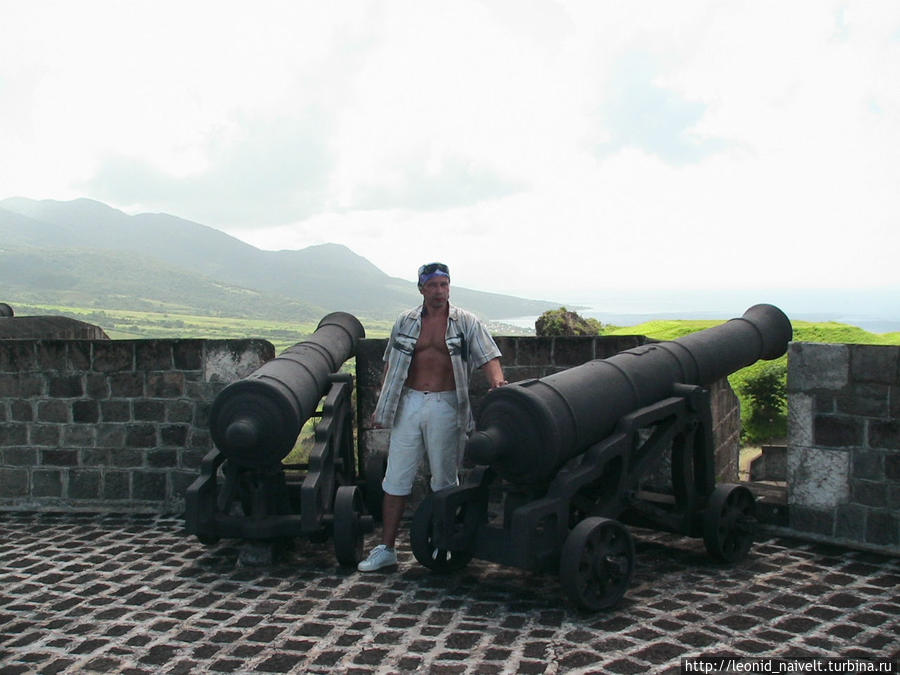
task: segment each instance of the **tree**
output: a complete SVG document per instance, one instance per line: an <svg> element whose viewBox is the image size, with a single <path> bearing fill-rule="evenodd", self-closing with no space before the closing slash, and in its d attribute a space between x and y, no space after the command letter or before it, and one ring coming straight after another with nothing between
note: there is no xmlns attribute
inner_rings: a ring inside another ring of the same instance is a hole
<svg viewBox="0 0 900 675"><path fill-rule="evenodd" d="M777 360L760 362L746 369L742 376L735 384L742 401L743 439L746 443L759 443L775 439L785 438L787 434L787 360L785 355Z"/></svg>

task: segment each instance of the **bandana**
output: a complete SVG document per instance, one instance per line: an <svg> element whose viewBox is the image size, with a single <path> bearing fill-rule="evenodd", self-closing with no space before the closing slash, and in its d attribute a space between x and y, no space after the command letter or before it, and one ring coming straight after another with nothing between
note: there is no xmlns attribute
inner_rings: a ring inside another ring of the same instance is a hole
<svg viewBox="0 0 900 675"><path fill-rule="evenodd" d="M423 286L426 282L436 277L440 277L441 276L449 278L449 274L439 270L437 270L429 274L423 274L419 276L419 280L418 282L419 286Z"/></svg>

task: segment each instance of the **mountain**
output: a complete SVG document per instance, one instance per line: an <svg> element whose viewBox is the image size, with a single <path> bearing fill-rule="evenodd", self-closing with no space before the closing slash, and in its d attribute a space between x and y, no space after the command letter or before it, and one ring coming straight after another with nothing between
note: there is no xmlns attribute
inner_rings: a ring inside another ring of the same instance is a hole
<svg viewBox="0 0 900 675"><path fill-rule="evenodd" d="M102 308L133 309L164 307L167 311L252 316L312 318L328 311L341 310L372 318L393 318L399 310L418 304L421 298L413 282L388 276L369 261L342 245L324 244L299 250L263 251L211 227L166 214L129 215L97 201L82 199L64 202L50 200L38 201L17 197L0 201L0 283L11 296L34 303L67 302ZM454 302L489 319L538 314L559 304L481 292L453 286Z"/></svg>

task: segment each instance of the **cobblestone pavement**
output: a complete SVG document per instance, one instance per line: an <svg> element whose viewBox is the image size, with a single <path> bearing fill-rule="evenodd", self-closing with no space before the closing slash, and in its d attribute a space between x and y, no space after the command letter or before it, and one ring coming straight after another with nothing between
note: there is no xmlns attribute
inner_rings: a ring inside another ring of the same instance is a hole
<svg viewBox="0 0 900 675"><path fill-rule="evenodd" d="M774 537L757 543L747 559L733 568L711 562L700 541L643 530L636 531L637 568L633 584L619 609L598 614L581 613L565 605L558 579L477 561L452 576L440 577L417 565L406 547L401 549L401 566L395 573L364 575L337 567L329 544L299 543L284 559L264 569L238 566L239 546L230 541L208 548L184 534L182 521L176 517L1 513L0 524L0 673L263 673L314 672L555 673L559 672L676 673L682 657L699 655L897 657L900 643L900 559Z"/></svg>

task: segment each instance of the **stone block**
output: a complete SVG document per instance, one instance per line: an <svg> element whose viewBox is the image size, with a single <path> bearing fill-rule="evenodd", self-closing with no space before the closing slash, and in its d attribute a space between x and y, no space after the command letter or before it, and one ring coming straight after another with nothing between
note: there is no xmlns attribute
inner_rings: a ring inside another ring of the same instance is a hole
<svg viewBox="0 0 900 675"><path fill-rule="evenodd" d="M567 367L572 367L583 364L593 358L595 340L591 337L555 337L552 351L553 365Z"/></svg>
<svg viewBox="0 0 900 675"><path fill-rule="evenodd" d="M84 395L84 385L80 375L71 375L69 376L52 376L48 378L48 393L50 397L59 398L75 398Z"/></svg>
<svg viewBox="0 0 900 675"><path fill-rule="evenodd" d="M817 389L839 390L849 382L849 349L847 345L797 342L791 342L788 347L788 365L787 388L789 392L806 391Z"/></svg>
<svg viewBox="0 0 900 675"><path fill-rule="evenodd" d="M147 466L151 468L169 468L177 466L178 454L175 449L155 449L147 452Z"/></svg>
<svg viewBox="0 0 900 675"><path fill-rule="evenodd" d="M858 383L854 382L843 389L835 396L836 412L849 415L873 417L887 417L889 413L889 385L874 383Z"/></svg>
<svg viewBox="0 0 900 675"><path fill-rule="evenodd" d="M144 375L140 372L125 372L121 373L115 373L109 376L110 397L118 398L133 398L143 396L144 392Z"/></svg>
<svg viewBox="0 0 900 675"><path fill-rule="evenodd" d="M87 394L90 398L99 399L104 399L108 398L110 394L109 381L106 375L98 375L90 374L86 376L85 388Z"/></svg>
<svg viewBox="0 0 900 675"><path fill-rule="evenodd" d="M516 366L526 366L543 365L552 363L551 358L552 354L553 338L540 337L536 337L526 341L521 339L517 345L517 355Z"/></svg>
<svg viewBox="0 0 900 675"><path fill-rule="evenodd" d="M99 470L95 469L78 469L69 471L68 490L68 497L72 499L98 499L100 496L100 482L101 475Z"/></svg>
<svg viewBox="0 0 900 675"><path fill-rule="evenodd" d="M876 451L861 449L857 449L851 452L851 477L857 479L872 480L879 481L884 480L884 453Z"/></svg>
<svg viewBox="0 0 900 675"><path fill-rule="evenodd" d="M813 445L813 399L807 394L796 392L788 395L788 441L791 446L809 447Z"/></svg>
<svg viewBox="0 0 900 675"><path fill-rule="evenodd" d="M39 369L35 353L35 341L31 340L5 340L0 343L0 372L6 372L21 373L33 371Z"/></svg>
<svg viewBox="0 0 900 675"><path fill-rule="evenodd" d="M834 533L836 537L856 541L860 541L865 531L866 516L868 511L865 507L855 504L842 504L837 506L835 512L836 520Z"/></svg>
<svg viewBox="0 0 900 675"><path fill-rule="evenodd" d="M803 448L791 447L787 457L788 501L791 506L795 505L820 508L833 508L842 503L847 503L849 496L849 452L841 450L832 450L813 448Z"/></svg>
<svg viewBox="0 0 900 675"><path fill-rule="evenodd" d="M135 341L127 340L118 340L116 341L98 341L93 343L93 354L92 367L93 371L110 373L124 371L130 371L134 369L134 349Z"/></svg>
<svg viewBox="0 0 900 675"><path fill-rule="evenodd" d="M110 464L111 449L107 448L83 448L81 451L81 466L104 467Z"/></svg>
<svg viewBox="0 0 900 675"><path fill-rule="evenodd" d="M12 468L0 467L0 498L22 497L27 495L29 486L27 469L23 468Z"/></svg>
<svg viewBox="0 0 900 675"><path fill-rule="evenodd" d="M74 423L95 424L100 420L100 409L98 401L90 399L84 400L77 400L72 403L72 419Z"/></svg>
<svg viewBox="0 0 900 675"><path fill-rule="evenodd" d="M494 340L501 352L501 361L503 365L509 364L511 365L515 364L518 338L511 336L493 336Z"/></svg>
<svg viewBox="0 0 900 675"><path fill-rule="evenodd" d="M186 492L189 486L196 480L197 476L196 472L176 471L170 472L170 478L172 486L172 498L184 498Z"/></svg>
<svg viewBox="0 0 900 675"><path fill-rule="evenodd" d="M119 501L130 499L130 473L123 471L105 471L103 477L102 497L106 500L114 500Z"/></svg>
<svg viewBox="0 0 900 675"><path fill-rule="evenodd" d="M865 506L876 508L885 508L887 505L887 486L882 482L859 480L854 479L850 481L851 495L851 500L855 503Z"/></svg>
<svg viewBox="0 0 900 675"><path fill-rule="evenodd" d="M43 400L38 402L37 411L37 420L41 422L62 423L66 423L70 421L70 407L66 402L58 399L52 399L48 400Z"/></svg>
<svg viewBox="0 0 900 675"><path fill-rule="evenodd" d="M890 453L885 456L884 462L885 478L889 481L897 483L900 483L900 453Z"/></svg>
<svg viewBox="0 0 900 675"><path fill-rule="evenodd" d="M367 456L372 453L387 454L390 440L390 430L386 429L372 429L365 432L361 435Z"/></svg>
<svg viewBox="0 0 900 675"><path fill-rule="evenodd" d="M813 424L813 445L838 448L857 447L864 445L864 422L858 418L846 416L834 416L816 415Z"/></svg>
<svg viewBox="0 0 900 675"><path fill-rule="evenodd" d="M207 450L213 447L212 439L208 430L198 428L194 427L189 435L188 444L188 448Z"/></svg>
<svg viewBox="0 0 900 675"><path fill-rule="evenodd" d="M15 400L10 402L10 419L13 421L19 421L28 422L33 421L35 417L34 410L34 405L32 401Z"/></svg>
<svg viewBox="0 0 900 675"><path fill-rule="evenodd" d="M27 444L28 425L24 423L13 422L0 424L0 446L23 446Z"/></svg>
<svg viewBox="0 0 900 675"><path fill-rule="evenodd" d="M790 527L798 531L830 537L834 536L835 524L835 512L829 508L816 508L791 504L789 511L789 517Z"/></svg>
<svg viewBox="0 0 900 675"><path fill-rule="evenodd" d="M34 469L32 473L32 483L31 496L38 498L58 498L62 496L62 472L59 470L54 470Z"/></svg>
<svg viewBox="0 0 900 675"><path fill-rule="evenodd" d="M189 339L191 340L178 340L173 343L172 347L174 366L177 370L202 370L203 340Z"/></svg>
<svg viewBox="0 0 900 675"><path fill-rule="evenodd" d="M150 371L167 370L171 370L173 366L173 358L171 342L166 340L146 340L135 343L135 366L137 370Z"/></svg>
<svg viewBox="0 0 900 675"><path fill-rule="evenodd" d="M184 374L180 372L168 372L164 373L149 374L147 378L146 393L147 397L164 398L177 398L183 396L185 389L185 381Z"/></svg>
<svg viewBox="0 0 900 675"><path fill-rule="evenodd" d="M140 467L144 466L144 451L132 448L114 447L110 449L110 465L117 467Z"/></svg>
<svg viewBox="0 0 900 675"><path fill-rule="evenodd" d="M43 466L51 466L70 467L78 465L78 454L77 450L71 449L47 449L40 451L40 464Z"/></svg>
<svg viewBox="0 0 900 675"><path fill-rule="evenodd" d="M29 445L37 447L59 447L61 434L59 425L51 424L31 424L29 431Z"/></svg>
<svg viewBox="0 0 900 675"><path fill-rule="evenodd" d="M129 447L134 448L142 448L153 447L158 444L157 438L156 427L151 424L130 424L126 426L125 444Z"/></svg>
<svg viewBox="0 0 900 675"><path fill-rule="evenodd" d="M870 421L868 427L868 447L892 450L900 450L900 420L891 420L882 422L874 421Z"/></svg>
<svg viewBox="0 0 900 675"><path fill-rule="evenodd" d="M180 400L166 401L165 406L166 412L165 417L165 421L172 423L189 423L193 420L194 410L194 402L185 399Z"/></svg>
<svg viewBox="0 0 900 675"><path fill-rule="evenodd" d="M100 447L121 448L125 443L125 426L120 424L100 424L96 426L96 445Z"/></svg>
<svg viewBox="0 0 900 675"><path fill-rule="evenodd" d="M35 397L43 395L44 381L44 377L40 375L35 375L15 374L0 374L0 398L18 398L22 399Z"/></svg>
<svg viewBox="0 0 900 675"><path fill-rule="evenodd" d="M90 369L91 359L92 342L88 341L68 341L67 346L68 363L67 366L69 370L78 371L85 371Z"/></svg>
<svg viewBox="0 0 900 675"><path fill-rule="evenodd" d="M166 497L166 477L165 473L159 472L153 472L137 471L132 474L132 496L134 500L149 501L164 501Z"/></svg>
<svg viewBox="0 0 900 675"><path fill-rule="evenodd" d="M266 340L224 340L207 342L204 366L204 380L208 382L217 382L228 383L247 376L275 356L273 346Z"/></svg>
<svg viewBox="0 0 900 675"><path fill-rule="evenodd" d="M166 411L164 402L156 400L135 400L133 403L133 413L135 422L164 422Z"/></svg>
<svg viewBox="0 0 900 675"><path fill-rule="evenodd" d="M896 547L900 542L900 517L897 513L886 510L871 510L868 515L864 542L875 545Z"/></svg>
<svg viewBox="0 0 900 675"><path fill-rule="evenodd" d="M900 348L895 346L875 345L850 345L850 376L854 381L890 384L900 384L898 377L898 364L900 364Z"/></svg>
<svg viewBox="0 0 900 675"><path fill-rule="evenodd" d="M102 401L99 403L100 407L100 415L103 422L127 422L132 420L131 409L131 402L126 399L118 399L116 400Z"/></svg>
<svg viewBox="0 0 900 675"><path fill-rule="evenodd" d="M33 448L17 447L10 447L0 451L1 464L13 466L20 466L33 467L38 465L38 457L37 450Z"/></svg>
<svg viewBox="0 0 900 675"><path fill-rule="evenodd" d="M66 345L66 341L54 341L41 340L36 343L36 359L40 370L47 371L63 371L68 369L68 363Z"/></svg>
<svg viewBox="0 0 900 675"><path fill-rule="evenodd" d="M161 445L166 446L171 446L182 447L186 444L189 431L189 426L182 424L173 424L169 425L162 425L160 428L160 435Z"/></svg>

